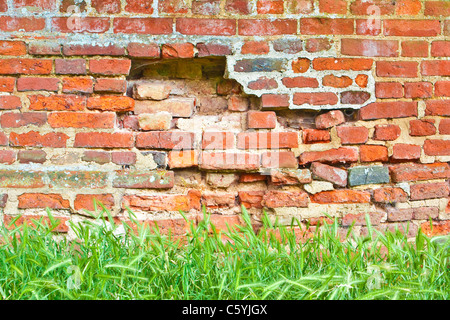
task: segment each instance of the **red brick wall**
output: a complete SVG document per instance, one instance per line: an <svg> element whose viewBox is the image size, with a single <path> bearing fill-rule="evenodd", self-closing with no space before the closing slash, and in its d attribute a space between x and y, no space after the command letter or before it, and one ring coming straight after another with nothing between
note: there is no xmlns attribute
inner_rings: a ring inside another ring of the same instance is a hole
<svg viewBox="0 0 450 320"><path fill-rule="evenodd" d="M204 204L220 225L239 223L240 205L248 207L256 226L263 210L284 224L294 219L314 225L327 213L338 218L343 234L354 221L356 233L367 233L365 214L369 214L373 225L382 230L409 227L409 236L414 236L421 227L429 234L447 234L450 230L449 184L450 138L450 2L418 0L273 0L134 0L82 1L0 0L0 216L5 223L21 212L27 217L45 214L43 208L49 207L65 222L85 217L84 209L93 210L92 199L97 198L119 219L126 219L126 206L138 213L141 220L158 220L164 227L183 233L186 227L177 211L181 209L197 220ZM222 75L218 76L214 65L221 64ZM65 223L59 231L71 232Z"/></svg>

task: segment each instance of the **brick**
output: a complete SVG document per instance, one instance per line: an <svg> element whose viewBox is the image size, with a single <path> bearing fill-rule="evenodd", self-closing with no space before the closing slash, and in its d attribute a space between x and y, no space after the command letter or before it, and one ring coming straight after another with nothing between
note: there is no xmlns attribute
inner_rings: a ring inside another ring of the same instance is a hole
<svg viewBox="0 0 450 320"><path fill-rule="evenodd" d="M380 11L380 15L390 15L394 13L395 9L395 3L389 0L368 0L370 1L362 0L357 0L352 2L350 6L350 12L356 15L371 15L376 13L372 11L374 4Z"/></svg>
<svg viewBox="0 0 450 320"><path fill-rule="evenodd" d="M439 133L445 135L450 135L450 119L441 119L439 125Z"/></svg>
<svg viewBox="0 0 450 320"><path fill-rule="evenodd" d="M293 102L296 105L310 104L311 105L334 105L338 103L338 98L336 94L331 92L320 92L310 93L296 92L298 93L294 93Z"/></svg>
<svg viewBox="0 0 450 320"><path fill-rule="evenodd" d="M447 182L441 182L437 183L429 183L417 184L411 185L410 189L411 193L411 200L419 200L439 198L443 198L448 197L450 191L449 186Z"/></svg>
<svg viewBox="0 0 450 320"><path fill-rule="evenodd" d="M300 18L300 30L301 34L318 35L349 35L354 33L354 19L325 18Z"/></svg>
<svg viewBox="0 0 450 320"><path fill-rule="evenodd" d="M230 13L233 14L239 14L246 15L250 13L250 5L249 0L226 0L225 6L225 10Z"/></svg>
<svg viewBox="0 0 450 320"><path fill-rule="evenodd" d="M68 33L94 33L101 34L107 32L110 28L110 22L109 18L87 17L79 17L75 20L68 17L55 17L51 19L51 32Z"/></svg>
<svg viewBox="0 0 450 320"><path fill-rule="evenodd" d="M198 166L198 152L195 150L185 150L183 151L170 151L168 155L169 163L168 161L169 168L173 169L174 168L183 168L194 167Z"/></svg>
<svg viewBox="0 0 450 320"><path fill-rule="evenodd" d="M0 92L8 92L10 93L14 91L15 83L16 83L16 79L12 77L2 77L4 78L0 78Z"/></svg>
<svg viewBox="0 0 450 320"><path fill-rule="evenodd" d="M131 64L131 60L125 59L94 59L89 61L89 68L90 72L94 74L111 75L126 75L130 72Z"/></svg>
<svg viewBox="0 0 450 320"><path fill-rule="evenodd" d="M450 81L436 81L435 86L435 96L441 96L450 97Z"/></svg>
<svg viewBox="0 0 450 320"><path fill-rule="evenodd" d="M338 136L341 140L341 144L361 144L366 143L368 139L369 131L366 127L350 127L338 126L337 128L336 126Z"/></svg>
<svg viewBox="0 0 450 320"><path fill-rule="evenodd" d="M65 56L121 56L125 55L125 48L119 45L115 44L83 44L69 43L63 45L63 52Z"/></svg>
<svg viewBox="0 0 450 320"><path fill-rule="evenodd" d="M312 178L310 170L306 169L281 169L277 170L270 170L270 180L271 184L276 185L294 185L312 183ZM293 167L296 168L297 166Z"/></svg>
<svg viewBox="0 0 450 320"><path fill-rule="evenodd" d="M411 120L409 123L410 131L410 135L413 136L423 136L432 135L436 134L436 128L434 124L434 119L427 119L423 120Z"/></svg>
<svg viewBox="0 0 450 320"><path fill-rule="evenodd" d="M278 84L277 81L271 78L263 77L261 77L257 79L257 80L249 82L247 86L249 89L256 90L269 90L278 88Z"/></svg>
<svg viewBox="0 0 450 320"><path fill-rule="evenodd" d="M138 133L136 137L136 147L139 148L171 149L176 150L193 149L195 133L191 132L187 132L177 131L173 132L157 131L151 131L153 132Z"/></svg>
<svg viewBox="0 0 450 320"><path fill-rule="evenodd" d="M272 42L273 47L276 52L279 52L287 54L294 54L299 52L302 51L302 40L296 39L277 39Z"/></svg>
<svg viewBox="0 0 450 320"><path fill-rule="evenodd" d="M228 45L213 43L197 43L198 55L196 56L200 57L211 56L222 56L231 55L232 53L231 47L232 46Z"/></svg>
<svg viewBox="0 0 450 320"><path fill-rule="evenodd" d="M420 227L423 233L429 237L443 235L447 235L450 231L450 220L446 220L446 221L433 222L430 226L430 222L425 222L420 225Z"/></svg>
<svg viewBox="0 0 450 320"><path fill-rule="evenodd" d="M121 18L114 18L113 25L113 29L114 33L118 33L131 34L135 33L138 34L149 34L154 35L171 34L173 29L173 23L171 18L128 18L125 17Z"/></svg>
<svg viewBox="0 0 450 320"><path fill-rule="evenodd" d="M116 176L113 181L113 187L116 188L144 189L166 189L174 187L174 175L173 171L138 171L122 170L120 171L116 171Z"/></svg>
<svg viewBox="0 0 450 320"><path fill-rule="evenodd" d="M417 163L408 163L395 165L389 167L390 172L393 182L416 181L435 179L446 179L450 178L450 166L446 163L419 164Z"/></svg>
<svg viewBox="0 0 450 320"><path fill-rule="evenodd" d="M96 79L96 81L94 87L95 92L120 93L125 93L127 89L127 81L125 80L117 79L99 78L101 79Z"/></svg>
<svg viewBox="0 0 450 320"><path fill-rule="evenodd" d="M293 19L275 19L271 20L259 19L238 19L238 34L242 36L270 36L274 35L297 34L297 21Z"/></svg>
<svg viewBox="0 0 450 320"><path fill-rule="evenodd" d="M29 110L44 111L44 110L51 111L81 111L85 109L86 102L86 98L81 96L71 95L53 95L49 96L37 95L28 96L30 101Z"/></svg>
<svg viewBox="0 0 450 320"><path fill-rule="evenodd" d="M103 210L100 204L104 205L107 209L112 210L115 205L114 196L111 194L77 194L74 203L74 209L77 211L86 210L91 211L95 210L94 200L98 210Z"/></svg>
<svg viewBox="0 0 450 320"><path fill-rule="evenodd" d="M393 147L393 151L391 159L394 160L415 160L420 159L421 153L421 146L417 145L407 144L395 144Z"/></svg>
<svg viewBox="0 0 450 320"><path fill-rule="evenodd" d="M268 176L257 173L243 173L240 175L239 182L242 183L250 183L255 182L266 181Z"/></svg>
<svg viewBox="0 0 450 320"><path fill-rule="evenodd" d="M62 81L62 92L65 93L93 93L93 83L94 83L92 78L78 77L75 77L71 78L63 78Z"/></svg>
<svg viewBox="0 0 450 320"><path fill-rule="evenodd" d="M221 192L215 192L213 193L203 193L202 195L201 202L202 206L204 206L210 209L222 208L233 207L235 206L235 194L233 193Z"/></svg>
<svg viewBox="0 0 450 320"><path fill-rule="evenodd" d="M19 97L15 96L1 96L0 94L0 110L5 110L20 109L22 105L21 100Z"/></svg>
<svg viewBox="0 0 450 320"><path fill-rule="evenodd" d="M158 9L160 13L187 13L189 8L187 3L178 1L179 0L167 0L158 3Z"/></svg>
<svg viewBox="0 0 450 320"><path fill-rule="evenodd" d="M375 85L375 94L377 98L402 98L403 96L403 86L401 83L395 82L377 82Z"/></svg>
<svg viewBox="0 0 450 320"><path fill-rule="evenodd" d="M234 66L234 72L263 72L280 71L284 70L285 63L285 59L263 58L259 58L255 59L243 59L236 62Z"/></svg>
<svg viewBox="0 0 450 320"><path fill-rule="evenodd" d="M132 133L120 132L115 133L97 132L80 132L75 135L74 147L77 148L132 148L134 145L134 138Z"/></svg>
<svg viewBox="0 0 450 320"><path fill-rule="evenodd" d="M263 55L268 53L270 48L269 47L268 43L264 41L248 41L243 44L243 45L241 49L241 54L246 54Z"/></svg>
<svg viewBox="0 0 450 320"><path fill-rule="evenodd" d="M48 59L32 59L26 58L20 59L15 58L11 59L0 59L0 74L20 74L31 75L50 74L52 71L52 60Z"/></svg>
<svg viewBox="0 0 450 320"><path fill-rule="evenodd" d="M283 14L284 10L284 1L278 0L258 0L257 3L257 13L260 14Z"/></svg>
<svg viewBox="0 0 450 320"><path fill-rule="evenodd" d="M55 73L58 74L72 74L76 75L80 74L81 75L86 74L86 60L84 59L56 59L55 62Z"/></svg>
<svg viewBox="0 0 450 320"><path fill-rule="evenodd" d="M85 1L78 2L77 0L62 0L61 3L59 10L61 12L67 13L71 13L75 10L79 10L80 14L82 12L86 12L86 6L87 6ZM75 9L71 6L77 6L77 9Z"/></svg>
<svg viewBox="0 0 450 320"><path fill-rule="evenodd" d="M151 100L163 100L168 98L170 94L172 89L169 85L162 83L146 82L141 83L136 83L133 88L133 96L135 99L144 100L150 99Z"/></svg>
<svg viewBox="0 0 450 320"><path fill-rule="evenodd" d="M402 54L400 54L404 57L428 57L428 43L425 41L402 41L401 46L402 50Z"/></svg>
<svg viewBox="0 0 450 320"><path fill-rule="evenodd" d="M434 57L449 57L450 55L450 41L433 41L431 47L431 55Z"/></svg>
<svg viewBox="0 0 450 320"><path fill-rule="evenodd" d="M418 71L418 63L414 61L377 61L376 66L376 70L377 76L382 77L386 77L413 78L417 77Z"/></svg>
<svg viewBox="0 0 450 320"><path fill-rule="evenodd" d="M107 172L95 171L70 171L67 170L63 171L52 171L48 173L49 184L50 188L62 189L69 188L77 188L100 189L105 188L108 184L108 178L109 174Z"/></svg>
<svg viewBox="0 0 450 320"><path fill-rule="evenodd" d="M284 78L282 79L282 83L288 88L318 88L319 86L318 80L316 78L308 77L292 77L288 78Z"/></svg>
<svg viewBox="0 0 450 320"><path fill-rule="evenodd" d="M327 130L307 129L303 129L302 134L302 139L304 144L326 143L329 143L331 140L330 132Z"/></svg>
<svg viewBox="0 0 450 320"><path fill-rule="evenodd" d="M133 42L128 44L127 50L129 56L134 57L158 58L160 57L160 46L155 43L143 44L145 43L133 43Z"/></svg>
<svg viewBox="0 0 450 320"><path fill-rule="evenodd" d="M355 77L355 82L358 86L362 88L366 88L368 84L368 76L363 74L360 74Z"/></svg>
<svg viewBox="0 0 450 320"><path fill-rule="evenodd" d="M306 40L305 49L307 51L311 53L319 52L323 51L327 51L332 48L331 47L332 42L328 39L324 38L311 38Z"/></svg>
<svg viewBox="0 0 450 320"><path fill-rule="evenodd" d="M269 208L292 207L308 207L308 194L303 191L290 192L286 191L278 191L274 190L266 192L263 198L262 203L263 206Z"/></svg>
<svg viewBox="0 0 450 320"><path fill-rule="evenodd" d="M395 187L384 187L382 188L374 189L373 198L375 202L384 203L389 203L404 202L408 201L408 195L403 189Z"/></svg>
<svg viewBox="0 0 450 320"><path fill-rule="evenodd" d="M235 95L232 95L228 100L228 110L233 111L237 111L244 112L248 110L249 106L249 101L247 98Z"/></svg>
<svg viewBox="0 0 450 320"><path fill-rule="evenodd" d="M66 147L66 143L69 138L66 134L62 133L55 133L53 132L45 134L41 134L35 131L31 131L26 133L18 133L12 132L10 135L10 146L20 146L41 147L64 148Z"/></svg>
<svg viewBox="0 0 450 320"><path fill-rule="evenodd" d="M53 1L47 0L18 0L14 2L14 6L17 8L22 8L24 7L33 10L55 10L56 6L56 5Z"/></svg>
<svg viewBox="0 0 450 320"><path fill-rule="evenodd" d="M333 75L325 75L322 80L322 84L325 86L337 88L344 88L349 86L352 85L353 81L350 77L346 76L340 76L340 77Z"/></svg>
<svg viewBox="0 0 450 320"><path fill-rule="evenodd" d="M129 97L121 96L103 96L99 97L92 97L88 98L87 103L87 108L91 110L110 111L120 112L133 111L134 109L135 103L133 99Z"/></svg>
<svg viewBox="0 0 450 320"><path fill-rule="evenodd" d="M25 224L32 226L36 229L36 221L41 221L40 224L44 223L49 226L54 226L53 222L46 216L30 215L23 215L17 218L18 217L8 215L4 215L3 220L4 225L9 229L12 229L13 227L9 227L14 220L14 226L20 226ZM62 233L66 233L70 230L67 224L69 217L64 217L54 216L54 220L56 224L55 228L52 230L55 232Z"/></svg>
<svg viewBox="0 0 450 320"><path fill-rule="evenodd" d="M40 188L45 186L44 178L44 174L42 172L29 170L23 171L19 171L15 169L13 170L0 170L0 187L5 188Z"/></svg>
<svg viewBox="0 0 450 320"><path fill-rule="evenodd" d="M185 98L181 97L180 98L176 97L160 101L135 101L135 114L146 113L154 113L164 111L171 113L173 117L189 118L192 114L194 110L196 103L195 98L191 98L189 97Z"/></svg>
<svg viewBox="0 0 450 320"><path fill-rule="evenodd" d="M361 162L365 162L384 161L382 162L388 161L388 152L387 147L383 146L373 145L364 145L360 146L360 154Z"/></svg>
<svg viewBox="0 0 450 320"><path fill-rule="evenodd" d="M371 225L376 226L380 224L385 215L381 212L369 212L371 213L349 214L344 215L341 222L344 227L347 227L352 225L359 226L365 226L367 225L366 216L368 216L370 221Z"/></svg>
<svg viewBox="0 0 450 320"><path fill-rule="evenodd" d="M405 92L405 98L428 98L432 96L433 92L433 87L432 83L428 82L410 82L404 84Z"/></svg>
<svg viewBox="0 0 450 320"><path fill-rule="evenodd" d="M121 4L120 0L92 0L91 6L99 13L115 14L120 13L121 9Z"/></svg>
<svg viewBox="0 0 450 320"><path fill-rule="evenodd" d="M310 196L311 202L315 203L326 204L331 204L335 203L338 204L361 203L370 203L370 193L365 191L360 191L344 189L340 189L342 190L337 190L320 192L316 194Z"/></svg>
<svg viewBox="0 0 450 320"><path fill-rule="evenodd" d="M288 95L267 94L262 94L261 99L262 107L266 109L271 108L284 108L289 107L290 104Z"/></svg>
<svg viewBox="0 0 450 320"><path fill-rule="evenodd" d="M4 113L0 116L0 123L2 128L19 128L29 126L29 125L42 126L47 122L47 117L46 113L29 112L19 113L8 112Z"/></svg>
<svg viewBox="0 0 450 320"><path fill-rule="evenodd" d="M220 150L233 149L235 145L235 137L234 133L230 132L203 132L202 141L202 149L207 150Z"/></svg>
<svg viewBox="0 0 450 320"><path fill-rule="evenodd" d="M446 140L428 139L430 140L425 140L423 147L425 154L431 156L446 156L450 155L450 140Z"/></svg>
<svg viewBox="0 0 450 320"><path fill-rule="evenodd" d="M191 10L193 14L208 15L216 15L220 13L220 1L214 0L200 1L202 0L196 0L192 2Z"/></svg>
<svg viewBox="0 0 450 320"><path fill-rule="evenodd" d="M415 15L419 14L422 8L422 6L419 0L399 0L396 4L396 14L401 15Z"/></svg>
<svg viewBox="0 0 450 320"><path fill-rule="evenodd" d="M448 2L446 1L426 1L425 3L425 7L424 14L428 16L450 16L450 6Z"/></svg>
<svg viewBox="0 0 450 320"><path fill-rule="evenodd" d="M111 155L109 152L101 151L91 151L89 150L84 152L82 157L82 161L91 162L95 162L99 164L103 164L111 162Z"/></svg>
<svg viewBox="0 0 450 320"><path fill-rule="evenodd" d="M262 203L261 205L264 195L265 191L239 191L238 193L239 203L248 209L251 208L255 208L259 209L263 208Z"/></svg>
<svg viewBox="0 0 450 320"><path fill-rule="evenodd" d="M352 187L355 186L371 184L382 184L390 182L389 170L387 167L379 166L372 166L370 167L354 167L349 169L348 180L348 185Z"/></svg>
<svg viewBox="0 0 450 320"><path fill-rule="evenodd" d="M7 164L11 164L15 162L16 160L16 154L14 151L10 150L0 150L0 163Z"/></svg>
<svg viewBox="0 0 450 320"><path fill-rule="evenodd" d="M167 112L160 112L152 114L144 113L138 115L139 126L142 130L147 131L155 130L156 131L165 130L169 130L171 126L172 119L172 115Z"/></svg>
<svg viewBox="0 0 450 320"><path fill-rule="evenodd" d="M398 41L392 40L380 40L358 39L341 39L341 53L344 55L356 56L375 57L395 57L399 55L398 48L399 50Z"/></svg>
<svg viewBox="0 0 450 320"><path fill-rule="evenodd" d="M425 115L431 115L446 116L450 116L450 100L427 100L426 103Z"/></svg>
<svg viewBox="0 0 450 320"><path fill-rule="evenodd" d="M21 41L0 41L0 55L11 56L19 56L26 55L27 53L27 49L25 43Z"/></svg>
<svg viewBox="0 0 450 320"><path fill-rule="evenodd" d="M51 112L48 117L48 121L49 125L53 128L66 128L70 127L75 128L114 128L116 120L116 114L111 112L97 113L84 113L62 112Z"/></svg>
<svg viewBox="0 0 450 320"><path fill-rule="evenodd" d="M373 59L353 58L315 58L313 61L313 68L318 71L327 70L352 70L356 71L371 70L373 63Z"/></svg>
<svg viewBox="0 0 450 320"><path fill-rule="evenodd" d="M0 31L9 32L16 32L17 30L21 30L25 32L30 32L39 31L45 29L45 19L41 18L23 17L16 17L2 16L0 19Z"/></svg>
<svg viewBox="0 0 450 320"><path fill-rule="evenodd" d="M318 162L313 162L311 165L311 170L313 178L330 182L337 186L344 187L347 185L347 179L348 175L346 170L335 167L325 164Z"/></svg>
<svg viewBox="0 0 450 320"><path fill-rule="evenodd" d="M322 151L312 151L304 152L300 155L299 162L302 165L313 162L321 162L334 164L335 163L346 163L357 162L359 157L358 150L354 148L348 147L343 147Z"/></svg>
<svg viewBox="0 0 450 320"><path fill-rule="evenodd" d="M439 208L435 207L419 207L417 208L413 208L413 219L416 220L429 220L430 218L435 219L437 219L439 214Z"/></svg>
<svg viewBox="0 0 450 320"><path fill-rule="evenodd" d="M272 111L249 111L248 114L248 123L247 121L248 128L253 129L272 129L276 127L277 121L276 113Z"/></svg>
<svg viewBox="0 0 450 320"><path fill-rule="evenodd" d="M289 151L280 151L282 152L269 151L262 154L261 160L261 164L263 168L298 168L298 162L293 152Z"/></svg>
<svg viewBox="0 0 450 320"><path fill-rule="evenodd" d="M387 212L387 220L390 221L396 221L394 222L401 221L408 221L412 220L413 216L413 210L412 208L400 209L392 209L390 208Z"/></svg>
<svg viewBox="0 0 450 320"><path fill-rule="evenodd" d="M41 150L19 150L17 157L19 162L24 164L29 163L44 163L46 160L47 155L45 151Z"/></svg>
<svg viewBox="0 0 450 320"><path fill-rule="evenodd" d="M343 104L361 105L365 103L366 101L370 99L370 93L366 92L358 91L346 91L340 93L340 102Z"/></svg>
<svg viewBox="0 0 450 320"><path fill-rule="evenodd" d="M59 90L59 86L60 80L56 78L29 77L22 77L17 80L17 91L51 91L56 92Z"/></svg>
<svg viewBox="0 0 450 320"><path fill-rule="evenodd" d="M176 19L176 30L182 34L189 35L212 35L231 36L236 34L236 24L234 19L207 19L185 18Z"/></svg>
<svg viewBox="0 0 450 320"><path fill-rule="evenodd" d="M375 102L361 108L360 111L360 116L362 120L380 119L387 118L393 118L416 117L418 116L417 102L399 101L393 102Z"/></svg>
<svg viewBox="0 0 450 320"><path fill-rule="evenodd" d="M163 44L161 48L161 57L164 58L193 58L195 54L194 49L194 45L190 43L174 43L170 44Z"/></svg>
<svg viewBox="0 0 450 320"><path fill-rule="evenodd" d="M450 76L450 60L430 60L428 61L422 61L421 64L421 74L425 76Z"/></svg>
<svg viewBox="0 0 450 320"><path fill-rule="evenodd" d="M312 0L286 0L286 5L289 12L293 14L305 14L312 13L314 9L314 1Z"/></svg>
<svg viewBox="0 0 450 320"><path fill-rule="evenodd" d="M0 208L4 208L6 205L8 199L8 195L6 194L1 194L0 197Z"/></svg>
<svg viewBox="0 0 450 320"><path fill-rule="evenodd" d="M111 159L113 163L124 166L127 165L134 165L136 162L137 157L135 152L112 152L111 155Z"/></svg>
<svg viewBox="0 0 450 320"><path fill-rule="evenodd" d="M8 9L8 5L6 0L2 0L1 2L0 0L0 12L6 12Z"/></svg>
<svg viewBox="0 0 450 320"><path fill-rule="evenodd" d="M201 156L201 160L198 166L202 169L211 170L232 170L249 171L253 171L259 169L260 163L260 158L258 154L246 153L218 152L208 153L202 152Z"/></svg>
<svg viewBox="0 0 450 320"><path fill-rule="evenodd" d="M315 125L317 129L326 129L341 124L345 122L345 118L343 112L338 110L334 110L322 114L316 117L315 120Z"/></svg>
<svg viewBox="0 0 450 320"><path fill-rule="evenodd" d="M0 145L3 146L7 146L8 144L8 138L6 134L2 132L0 132Z"/></svg>
<svg viewBox="0 0 450 320"><path fill-rule="evenodd" d="M294 73L305 73L310 68L311 62L309 59L305 58L300 58L298 59L293 61L291 65L292 65L292 69Z"/></svg>
<svg viewBox="0 0 450 320"><path fill-rule="evenodd" d="M381 34L381 22L382 21L369 18L370 19L356 19L356 34L359 35L367 35L376 36Z"/></svg>
<svg viewBox="0 0 450 320"><path fill-rule="evenodd" d="M336 14L346 14L347 12L347 2L344 0L320 0L319 3L319 12L323 13Z"/></svg>
<svg viewBox="0 0 450 320"><path fill-rule="evenodd" d="M226 96L232 94L239 94L242 92L240 84L236 81L231 79L222 79L217 83L216 90L217 94L222 96Z"/></svg>
<svg viewBox="0 0 450 320"><path fill-rule="evenodd" d="M26 194L19 195L18 198L19 203L18 206L19 209L40 208L63 209L69 209L70 205L69 200L63 199L63 197L59 194L25 193Z"/></svg>
<svg viewBox="0 0 450 320"><path fill-rule="evenodd" d="M290 148L297 148L299 145L298 140L298 136L297 132L240 132L237 137L238 139L237 145L239 149L267 149Z"/></svg>
<svg viewBox="0 0 450 320"><path fill-rule="evenodd" d="M410 20L391 19L383 21L384 27L384 34L387 36L399 36L422 37L433 37L439 35L441 31L440 22L437 20Z"/></svg>

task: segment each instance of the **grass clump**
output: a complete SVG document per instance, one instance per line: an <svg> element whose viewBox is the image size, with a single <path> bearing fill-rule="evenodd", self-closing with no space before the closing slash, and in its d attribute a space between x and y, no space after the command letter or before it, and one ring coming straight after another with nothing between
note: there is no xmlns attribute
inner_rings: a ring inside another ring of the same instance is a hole
<svg viewBox="0 0 450 320"><path fill-rule="evenodd" d="M0 246L0 299L165 299L190 300L293 299L450 299L449 270L450 239L443 237L431 239L419 232L415 243L410 243L401 232L381 234L369 226L369 237L353 237L349 231L348 241L340 241L336 219L334 224L324 226L307 242L299 242L292 228L272 225L266 217L261 232L255 233L251 226L248 214L243 207L244 226L225 232L218 231L211 223L207 214L199 224L190 224L190 231L186 237L177 239L138 223L130 211L130 218L136 226L133 231L129 224L115 225L108 222L113 220L103 218L105 211L97 219L72 225L78 240L70 241L64 237L56 239L52 232L58 225L49 212L50 223L35 220L33 226L1 227L2 239Z"/></svg>

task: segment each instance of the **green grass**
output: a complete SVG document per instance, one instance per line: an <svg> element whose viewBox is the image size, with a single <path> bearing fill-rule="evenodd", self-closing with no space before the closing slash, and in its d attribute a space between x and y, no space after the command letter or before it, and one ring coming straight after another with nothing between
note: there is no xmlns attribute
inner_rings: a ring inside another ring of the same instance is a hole
<svg viewBox="0 0 450 320"><path fill-rule="evenodd" d="M247 225L236 231L230 230L222 234L215 229L205 213L205 220L197 225L192 225L186 243L140 225L135 233L124 223L122 235L117 232L119 226L110 226L108 219L100 218L73 225L79 241L69 241L63 237L56 237L52 232L56 225L49 211L50 225L37 220L34 227L24 225L8 229L3 226L1 233L4 242L0 246L0 299L218 299L450 299L449 272L450 239L444 237L430 239L420 232L414 244L407 241L400 232L382 234L373 230L374 236L363 238L354 237L349 233L349 241L341 242L337 232L337 223L325 226L309 241L299 244L290 228L272 226L266 217L262 231L256 234L250 225L247 212L243 208L243 215ZM266 237L267 231L277 228L283 241L277 240L274 236ZM389 252L382 251L384 246Z"/></svg>

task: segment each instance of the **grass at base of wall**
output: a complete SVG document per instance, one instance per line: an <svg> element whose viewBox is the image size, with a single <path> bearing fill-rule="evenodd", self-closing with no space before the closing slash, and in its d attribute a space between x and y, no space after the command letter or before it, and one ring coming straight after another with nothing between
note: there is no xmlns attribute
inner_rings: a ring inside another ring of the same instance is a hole
<svg viewBox="0 0 450 320"><path fill-rule="evenodd" d="M189 234L184 238L175 239L143 225L137 225L137 233L124 223L120 233L117 225L111 224L100 214L100 218L72 225L79 241L70 241L65 238L55 239L53 219L49 211L50 225L35 220L35 227L24 225L10 229L0 227L3 241L0 245L0 299L191 299L225 300L258 299L419 299L450 299L450 241L449 237L428 238L420 232L413 244L400 232L382 234L373 229L373 237L352 237L342 243L338 234L337 223L325 226L305 243L298 242L295 234L290 228L273 226L266 217L262 231L254 233L248 215L243 207L243 215L246 225L236 230L220 233L210 222L206 213L203 221L196 225L191 224ZM130 211L130 219L137 223ZM274 237L274 229L280 237Z"/></svg>

